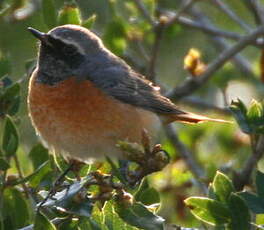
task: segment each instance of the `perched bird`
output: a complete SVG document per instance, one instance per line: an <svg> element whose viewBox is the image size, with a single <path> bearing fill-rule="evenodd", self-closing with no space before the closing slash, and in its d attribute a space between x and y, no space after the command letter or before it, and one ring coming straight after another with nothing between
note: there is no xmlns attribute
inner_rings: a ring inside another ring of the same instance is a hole
<svg viewBox="0 0 264 230"><path fill-rule="evenodd" d="M33 124L37 132L48 146L58 152L67 154L74 158L86 159L103 157L104 155L122 157L122 153L116 144L121 140L126 140L132 142L141 142L142 129L147 130L149 134L154 135L159 128L161 122L171 122L176 121L192 123L197 123L205 121L222 121L190 113L179 110L169 99L161 95L158 88L140 74L136 72L120 58L116 56L104 46L101 39L89 30L80 26L72 25L65 25L54 28L46 34L30 27L29 30L40 42L37 67L32 74L29 85L28 103L29 113Z"/></svg>

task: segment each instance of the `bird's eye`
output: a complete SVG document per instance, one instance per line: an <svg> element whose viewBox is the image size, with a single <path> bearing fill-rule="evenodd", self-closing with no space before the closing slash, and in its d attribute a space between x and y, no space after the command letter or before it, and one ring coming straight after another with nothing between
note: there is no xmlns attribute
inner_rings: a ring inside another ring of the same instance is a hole
<svg viewBox="0 0 264 230"><path fill-rule="evenodd" d="M63 54L68 56L72 56L76 54L77 53L77 49L73 46L67 45L68 46L64 46L62 50Z"/></svg>

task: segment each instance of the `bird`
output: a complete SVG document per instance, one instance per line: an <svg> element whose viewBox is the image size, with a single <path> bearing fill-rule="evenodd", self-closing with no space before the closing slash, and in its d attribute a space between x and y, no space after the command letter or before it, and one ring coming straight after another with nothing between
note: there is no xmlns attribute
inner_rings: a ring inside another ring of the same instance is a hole
<svg viewBox="0 0 264 230"><path fill-rule="evenodd" d="M46 33L42 32L30 27L27 29L40 41L37 64L30 78L27 98L29 115L35 130L47 147L56 152L81 160L98 159L108 156L122 159L122 152L116 144L120 141L128 141L134 143L140 143L143 129L148 132L151 138L155 137L162 123L170 123L176 121L190 123L198 123L206 121L213 121L222 122L224 120L214 119L181 110L171 101L160 93L159 88L139 73L135 71L123 60L115 55L105 47L101 39L93 32L81 26L68 24L56 27Z"/></svg>

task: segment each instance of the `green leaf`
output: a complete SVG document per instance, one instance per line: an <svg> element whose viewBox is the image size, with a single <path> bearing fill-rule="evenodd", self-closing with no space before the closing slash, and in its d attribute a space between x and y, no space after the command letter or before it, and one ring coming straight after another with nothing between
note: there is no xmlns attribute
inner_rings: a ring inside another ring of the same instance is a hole
<svg viewBox="0 0 264 230"><path fill-rule="evenodd" d="M260 197L259 197L255 194L247 192L240 192L239 195L240 196L244 199L251 211L257 214L263 214L264 212L264 198Z"/></svg>
<svg viewBox="0 0 264 230"><path fill-rule="evenodd" d="M42 0L42 11L45 24L47 25L49 29L50 29L56 26L57 24L57 16L56 9L55 5L54 0Z"/></svg>
<svg viewBox="0 0 264 230"><path fill-rule="evenodd" d="M136 230L137 228L130 226L132 225L127 225L118 215L115 211L113 202L112 201L108 201L105 205L103 210L105 217L105 224L108 228L110 230L122 229L129 230Z"/></svg>
<svg viewBox="0 0 264 230"><path fill-rule="evenodd" d="M4 151L5 155L9 157L14 155L16 153L18 146L19 140L17 131L15 126L11 118L12 117L6 116L5 121L3 138L2 143L2 148Z"/></svg>
<svg viewBox="0 0 264 230"><path fill-rule="evenodd" d="M247 119L251 128L253 133L264 133L264 117L263 108L262 104L253 99L251 102L251 104L248 110L247 117Z"/></svg>
<svg viewBox="0 0 264 230"><path fill-rule="evenodd" d="M82 26L88 29L91 29L93 26L96 20L96 16L97 18L96 14L94 14L88 18L84 21L83 20Z"/></svg>
<svg viewBox="0 0 264 230"><path fill-rule="evenodd" d="M15 97L19 95L20 89L20 85L17 83L15 83L5 89L5 91L2 97L2 100L11 100Z"/></svg>
<svg viewBox="0 0 264 230"><path fill-rule="evenodd" d="M4 158L0 157L0 171L3 170L1 171L5 171L10 168L10 165L9 164Z"/></svg>
<svg viewBox="0 0 264 230"><path fill-rule="evenodd" d="M96 221L95 221L91 218L87 218L81 217L79 221L78 227L79 225L80 229L85 230L103 230Z"/></svg>
<svg viewBox="0 0 264 230"><path fill-rule="evenodd" d="M213 199L217 199L216 195L214 191L214 189L212 183L210 183L208 187L208 195L207 193L208 198Z"/></svg>
<svg viewBox="0 0 264 230"><path fill-rule="evenodd" d="M61 230L90 230L90 229L83 225L82 226L81 220L76 218L71 218L69 215L66 220L64 219L62 223L59 224L58 229Z"/></svg>
<svg viewBox="0 0 264 230"><path fill-rule="evenodd" d="M125 185L127 184L127 182L124 177L121 173L120 171L115 164L112 159L107 156L106 155L106 159L109 164L110 164L113 174Z"/></svg>
<svg viewBox="0 0 264 230"><path fill-rule="evenodd" d="M72 24L80 25L82 24L81 19L81 15L79 10L76 4L67 4L60 10L58 19L59 23L59 25Z"/></svg>
<svg viewBox="0 0 264 230"><path fill-rule="evenodd" d="M17 229L25 226L30 223L29 222L29 210L25 199L22 193L18 190L14 188L6 188L3 195L4 199L4 206L3 210L6 210L2 213L4 214L4 218L9 218L12 220L12 224L16 230Z"/></svg>
<svg viewBox="0 0 264 230"><path fill-rule="evenodd" d="M40 186L41 182L43 182L43 178L44 178L49 174L52 172L51 166L49 161L46 161L41 165L30 175L26 178L23 178L29 180L31 187L36 188ZM49 179L51 179L50 177Z"/></svg>
<svg viewBox="0 0 264 230"><path fill-rule="evenodd" d="M33 230L56 230L56 228L54 224L48 220L48 218L43 214L39 212L37 212L34 223L34 226Z"/></svg>
<svg viewBox="0 0 264 230"><path fill-rule="evenodd" d="M214 190L214 192L219 201L226 203L228 202L228 199L231 193L235 191L235 190L231 181L228 177L219 171L217 171L217 172L212 185Z"/></svg>
<svg viewBox="0 0 264 230"><path fill-rule="evenodd" d="M0 97L1 109L2 110L1 113L4 114L8 114L13 115L18 111L20 102L20 85L17 83L15 83L5 88L4 91L3 95Z"/></svg>
<svg viewBox="0 0 264 230"><path fill-rule="evenodd" d="M252 122L252 121L257 120L263 116L263 109L261 103L260 103L253 99L251 102L250 107L248 109L247 116L248 120Z"/></svg>
<svg viewBox="0 0 264 230"><path fill-rule="evenodd" d="M158 191L153 188L149 188L145 190L141 193L139 194L134 198L138 201L139 201L145 205L151 205L157 203L161 202L160 201L160 197Z"/></svg>
<svg viewBox="0 0 264 230"><path fill-rule="evenodd" d="M156 215L149 211L145 206L140 203L134 203L134 204L128 207L125 206L121 204L116 204L115 206L115 210L118 214L121 219L127 223L133 226L147 230L163 230L164 228L164 219L159 216Z"/></svg>
<svg viewBox="0 0 264 230"><path fill-rule="evenodd" d="M29 154L29 157L33 163L34 169L37 169L41 165L48 160L49 160L49 156L48 151L42 144L36 144L31 150Z"/></svg>
<svg viewBox="0 0 264 230"><path fill-rule="evenodd" d="M186 205L191 209L191 213L197 218L209 224L214 225L219 225L228 223L230 220L230 212L227 207L218 201L207 198L199 197L190 197L185 200Z"/></svg>
<svg viewBox="0 0 264 230"><path fill-rule="evenodd" d="M93 210L92 215L92 216L89 220L92 230L94 229L97 230L109 230L105 223L105 215L104 211L103 211L101 206L97 205L96 204Z"/></svg>
<svg viewBox="0 0 264 230"><path fill-rule="evenodd" d="M248 134L252 131L248 123L247 118L247 109L243 102L241 100L237 99L237 101L232 101L231 104L230 109L234 116L242 131Z"/></svg>
<svg viewBox="0 0 264 230"><path fill-rule="evenodd" d="M229 202L229 206L231 213L231 222L229 225L230 229L235 230L246 230L250 229L250 214L248 208L245 203L243 199L240 198L237 194L233 193L230 196Z"/></svg>

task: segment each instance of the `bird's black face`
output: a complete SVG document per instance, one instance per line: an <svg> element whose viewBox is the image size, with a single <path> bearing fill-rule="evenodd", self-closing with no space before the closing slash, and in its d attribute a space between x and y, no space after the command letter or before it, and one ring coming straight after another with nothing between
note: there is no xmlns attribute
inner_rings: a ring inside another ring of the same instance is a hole
<svg viewBox="0 0 264 230"><path fill-rule="evenodd" d="M53 85L57 83L70 77L74 76L74 74L78 69L82 62L84 62L85 57L74 43L66 42L68 41L54 36L49 34L43 33L29 27L29 30L35 37L39 39L41 43L38 63L39 73L36 81L46 84Z"/></svg>

